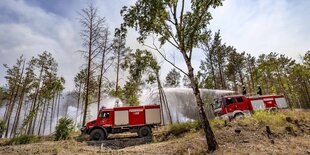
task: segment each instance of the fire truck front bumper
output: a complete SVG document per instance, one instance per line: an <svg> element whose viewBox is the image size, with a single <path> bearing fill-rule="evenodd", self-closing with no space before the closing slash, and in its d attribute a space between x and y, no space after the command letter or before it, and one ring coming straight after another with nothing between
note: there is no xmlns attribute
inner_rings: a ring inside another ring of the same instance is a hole
<svg viewBox="0 0 310 155"><path fill-rule="evenodd" d="M86 134L88 130L87 129L85 126L81 128L80 131L85 134Z"/></svg>

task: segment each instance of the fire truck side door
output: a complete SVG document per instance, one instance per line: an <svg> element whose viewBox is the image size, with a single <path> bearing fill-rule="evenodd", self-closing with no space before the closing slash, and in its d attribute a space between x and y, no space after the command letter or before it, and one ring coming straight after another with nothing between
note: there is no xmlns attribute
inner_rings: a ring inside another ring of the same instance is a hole
<svg viewBox="0 0 310 155"><path fill-rule="evenodd" d="M112 112L110 111L103 111L102 113L101 111L100 118L100 124L104 126L111 126L112 124L112 118L114 117L111 116Z"/></svg>
<svg viewBox="0 0 310 155"><path fill-rule="evenodd" d="M237 105L236 103L235 110L238 110L243 111L248 109L248 105L247 105L244 97L240 96L241 97L236 97Z"/></svg>
<svg viewBox="0 0 310 155"><path fill-rule="evenodd" d="M235 110L236 102L234 97L229 97L225 98L225 102L224 100L225 104L227 113L230 113L234 111Z"/></svg>

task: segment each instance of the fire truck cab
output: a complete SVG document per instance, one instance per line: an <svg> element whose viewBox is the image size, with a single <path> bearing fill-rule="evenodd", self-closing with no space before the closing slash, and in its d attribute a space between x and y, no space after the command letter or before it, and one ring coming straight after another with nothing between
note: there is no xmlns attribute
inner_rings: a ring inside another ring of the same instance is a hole
<svg viewBox="0 0 310 155"><path fill-rule="evenodd" d="M230 96L223 96L219 98L214 99L213 107L214 113L216 117L233 118L235 118L241 116L250 115L256 111L257 110L271 110L287 108L288 107L284 96L282 95L272 95L254 96L246 97L248 96L238 95L232 95Z"/></svg>

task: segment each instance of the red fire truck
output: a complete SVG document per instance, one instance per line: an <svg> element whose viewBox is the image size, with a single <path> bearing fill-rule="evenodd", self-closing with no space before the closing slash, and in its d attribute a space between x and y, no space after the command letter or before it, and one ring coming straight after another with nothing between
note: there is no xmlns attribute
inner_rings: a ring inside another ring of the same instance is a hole
<svg viewBox="0 0 310 155"><path fill-rule="evenodd" d="M223 96L219 98L214 99L213 109L216 117L233 118L252 114L254 111L259 110L268 110L283 109L288 107L284 96L282 95L272 95L254 96L248 97L241 95L233 95L231 96Z"/></svg>
<svg viewBox="0 0 310 155"><path fill-rule="evenodd" d="M140 137L147 137L152 135L152 131L151 128L161 124L161 120L160 105L147 105L145 106L133 106L123 107L105 108L101 108L98 114L97 119L90 122L86 123L86 126L81 129L82 132L90 135L91 140L97 141L99 140L103 140L107 138L109 134L120 133L129 131L130 132L137 132Z"/></svg>

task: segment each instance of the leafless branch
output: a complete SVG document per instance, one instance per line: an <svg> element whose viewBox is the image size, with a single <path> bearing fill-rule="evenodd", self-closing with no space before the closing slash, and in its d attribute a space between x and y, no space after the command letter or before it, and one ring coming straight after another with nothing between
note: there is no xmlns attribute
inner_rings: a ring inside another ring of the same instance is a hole
<svg viewBox="0 0 310 155"><path fill-rule="evenodd" d="M169 60L166 58L166 57L159 49L156 45L154 41L155 40L153 36L153 47L149 45L144 44L144 46L145 46L149 48L157 51L162 57L165 61L169 63L174 67L184 74L188 76L188 74L180 68L174 64Z"/></svg>

